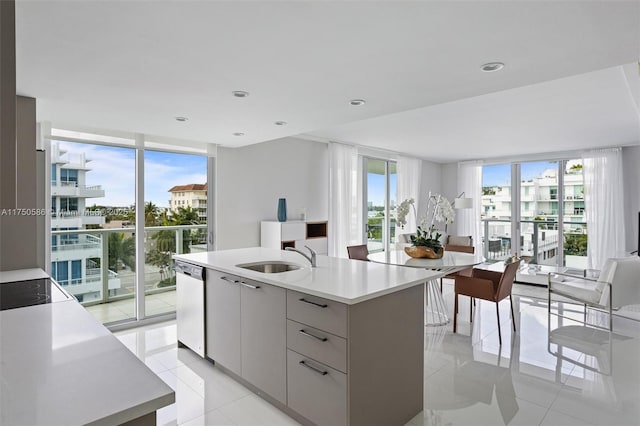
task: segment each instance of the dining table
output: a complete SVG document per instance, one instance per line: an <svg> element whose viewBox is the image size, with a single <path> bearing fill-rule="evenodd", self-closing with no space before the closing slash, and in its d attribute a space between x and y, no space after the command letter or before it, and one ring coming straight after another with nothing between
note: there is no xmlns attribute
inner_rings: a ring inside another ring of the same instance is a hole
<svg viewBox="0 0 640 426"><path fill-rule="evenodd" d="M450 320L447 314L446 307L439 284L439 279L449 274L470 268L483 262L484 258L481 253L474 254L451 251L445 251L443 257L439 259L419 258L413 258L405 253L404 248L371 253L368 256L369 261L416 268L423 268L441 272L441 273L425 283L425 325L430 326L438 326L447 324Z"/></svg>

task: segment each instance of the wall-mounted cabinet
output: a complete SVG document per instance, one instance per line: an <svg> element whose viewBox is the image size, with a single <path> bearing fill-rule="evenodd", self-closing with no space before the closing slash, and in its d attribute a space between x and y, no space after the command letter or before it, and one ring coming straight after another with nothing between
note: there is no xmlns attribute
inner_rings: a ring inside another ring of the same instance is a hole
<svg viewBox="0 0 640 426"><path fill-rule="evenodd" d="M312 248L319 254L327 254L328 250L327 241L327 221L289 221L285 222L271 221L261 221L261 246L267 248L274 248L283 250L287 247L293 247L301 249L306 245Z"/></svg>

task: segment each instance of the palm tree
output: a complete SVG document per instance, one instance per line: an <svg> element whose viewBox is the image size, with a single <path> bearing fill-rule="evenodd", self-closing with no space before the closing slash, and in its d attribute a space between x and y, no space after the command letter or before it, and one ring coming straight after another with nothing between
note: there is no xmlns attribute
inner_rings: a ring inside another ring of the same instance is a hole
<svg viewBox="0 0 640 426"><path fill-rule="evenodd" d="M157 230L151 238L155 240L155 249L148 254L146 261L149 263L159 267L167 264L167 253L176 253L176 230ZM160 216L163 226L169 226L190 225L199 224L199 218L197 212L189 206L185 207L180 207L175 211L171 212L171 216L167 217L166 214ZM198 237L192 236L193 230L177 231L183 233L182 244L182 253L189 253L192 240Z"/></svg>
<svg viewBox="0 0 640 426"><path fill-rule="evenodd" d="M171 213L171 219L172 225L184 225L199 224L199 217L197 211L193 210L190 205L186 207L178 207L176 211Z"/></svg>
<svg viewBox="0 0 640 426"><path fill-rule="evenodd" d="M108 241L109 263L109 268L116 272L118 271L118 265L120 261L130 268L133 272L135 269L135 241L133 237L129 237L125 238L124 232L118 233L109 233Z"/></svg>
<svg viewBox="0 0 640 426"><path fill-rule="evenodd" d="M149 201L150 202L145 203L145 226L157 226L160 224L159 217L159 209L154 203Z"/></svg>

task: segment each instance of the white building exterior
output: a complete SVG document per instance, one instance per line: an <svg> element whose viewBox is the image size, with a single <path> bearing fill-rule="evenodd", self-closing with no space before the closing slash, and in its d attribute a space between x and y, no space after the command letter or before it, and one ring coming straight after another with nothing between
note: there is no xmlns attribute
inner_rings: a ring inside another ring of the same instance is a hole
<svg viewBox="0 0 640 426"><path fill-rule="evenodd" d="M101 186L86 186L86 173L91 170L87 165L90 161L83 153L69 153L63 150L54 141L51 145L51 231L69 231L86 229L88 225L95 225L101 229L105 223L105 218L100 211L86 211L86 199L104 197L105 193ZM107 234L81 234L71 232L62 234L52 235L51 248L51 275L72 294L83 302L100 299L103 279L99 263L103 258L103 237L106 242ZM108 272L108 289L120 288L120 281L115 273Z"/></svg>
<svg viewBox="0 0 640 426"><path fill-rule="evenodd" d="M189 184L185 185L179 185L173 187L167 191L171 193L171 198L169 202L171 212L176 212L179 207L190 207L197 212L199 218L202 223L206 222L207 212L207 184Z"/></svg>
<svg viewBox="0 0 640 426"><path fill-rule="evenodd" d="M538 263L552 265L557 263L558 249L558 237L557 226L560 210L557 169L547 169L540 176L520 183L521 254L535 256ZM491 194L482 195L482 214L489 251L506 255L509 251L512 211L512 186L497 186L490 189ZM564 226L563 233L586 234L586 228L584 216L584 189L582 169L573 167L564 172L563 222ZM581 259L570 262L567 258L567 266L581 267Z"/></svg>

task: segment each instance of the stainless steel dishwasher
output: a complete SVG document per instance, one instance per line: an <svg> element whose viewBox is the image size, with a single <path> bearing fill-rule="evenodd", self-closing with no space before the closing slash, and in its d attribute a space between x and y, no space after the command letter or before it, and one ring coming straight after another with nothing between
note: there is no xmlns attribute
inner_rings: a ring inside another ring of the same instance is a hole
<svg viewBox="0 0 640 426"><path fill-rule="evenodd" d="M182 261L175 260L176 282L176 296L177 302L176 306L177 334L178 343L189 348L199 355L204 358L205 354L205 282L206 272L205 268Z"/></svg>

